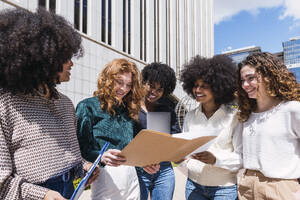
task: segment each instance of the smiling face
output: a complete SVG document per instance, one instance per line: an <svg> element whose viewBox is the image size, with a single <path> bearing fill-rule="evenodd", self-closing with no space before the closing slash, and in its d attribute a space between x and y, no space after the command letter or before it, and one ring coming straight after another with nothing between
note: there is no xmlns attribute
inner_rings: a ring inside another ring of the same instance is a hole
<svg viewBox="0 0 300 200"><path fill-rule="evenodd" d="M240 71L241 78L241 82L243 90L247 93L249 98L257 99L258 98L264 98L268 96L269 96L265 88L265 85L261 76L257 74L255 68L251 66L247 65L244 65Z"/></svg>
<svg viewBox="0 0 300 200"><path fill-rule="evenodd" d="M144 85L146 92L145 100L150 103L154 103L162 97L164 93L164 88L161 88L160 84L158 83L153 83L151 84L148 82Z"/></svg>
<svg viewBox="0 0 300 200"><path fill-rule="evenodd" d="M193 89L193 94L195 98L196 101L202 103L202 104L213 103L214 101L214 97L210 86L206 83L204 83L201 79L197 79L199 80L195 81Z"/></svg>
<svg viewBox="0 0 300 200"><path fill-rule="evenodd" d="M117 74L115 81L114 89L117 99L121 100L120 101L128 94L132 87L132 74L127 72L123 73L121 73Z"/></svg>
<svg viewBox="0 0 300 200"><path fill-rule="evenodd" d="M66 82L70 80L70 78L71 72L70 72L73 65L73 62L70 60L67 61L67 62L63 64L63 71L58 73L60 83L61 82Z"/></svg>

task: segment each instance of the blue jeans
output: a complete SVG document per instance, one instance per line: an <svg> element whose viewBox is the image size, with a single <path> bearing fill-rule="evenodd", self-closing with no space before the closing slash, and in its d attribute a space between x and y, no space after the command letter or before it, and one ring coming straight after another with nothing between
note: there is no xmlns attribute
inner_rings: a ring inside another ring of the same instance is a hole
<svg viewBox="0 0 300 200"><path fill-rule="evenodd" d="M175 178L172 166L169 162L164 162L160 163L160 170L156 173L151 175L146 172L142 169L141 168L137 168L137 173L139 180L141 195L141 200L147 200L149 192L150 192L151 200L172 200L175 186Z"/></svg>
<svg viewBox="0 0 300 200"><path fill-rule="evenodd" d="M39 184L41 186L58 192L65 198L70 199L74 191L74 187L73 183L74 177L73 175L67 176L69 177L63 177L62 175L60 176L49 179L43 183Z"/></svg>
<svg viewBox="0 0 300 200"><path fill-rule="evenodd" d="M203 186L192 181L193 180L188 179L186 185L186 199L189 200L237 200L237 185L229 186Z"/></svg>

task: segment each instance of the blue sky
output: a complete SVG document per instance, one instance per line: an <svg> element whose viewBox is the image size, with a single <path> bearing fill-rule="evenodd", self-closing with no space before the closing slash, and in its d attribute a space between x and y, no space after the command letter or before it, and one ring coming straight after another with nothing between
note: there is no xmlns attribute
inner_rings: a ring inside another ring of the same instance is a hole
<svg viewBox="0 0 300 200"><path fill-rule="evenodd" d="M260 46L263 51L267 51L273 53L282 51L282 41L288 41L290 37L300 36L300 0L214 0L214 15L215 25L214 29L215 35L215 54L219 54L223 51L251 46Z"/></svg>

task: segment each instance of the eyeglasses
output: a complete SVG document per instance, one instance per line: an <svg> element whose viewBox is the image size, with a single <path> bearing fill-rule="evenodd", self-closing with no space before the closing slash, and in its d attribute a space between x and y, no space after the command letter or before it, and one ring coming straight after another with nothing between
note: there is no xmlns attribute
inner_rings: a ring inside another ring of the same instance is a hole
<svg viewBox="0 0 300 200"><path fill-rule="evenodd" d="M158 87L154 84L152 84L146 83L146 87L149 88L147 89L152 91L150 92L157 93L163 93L164 92L164 88L159 87L161 88L156 88Z"/></svg>

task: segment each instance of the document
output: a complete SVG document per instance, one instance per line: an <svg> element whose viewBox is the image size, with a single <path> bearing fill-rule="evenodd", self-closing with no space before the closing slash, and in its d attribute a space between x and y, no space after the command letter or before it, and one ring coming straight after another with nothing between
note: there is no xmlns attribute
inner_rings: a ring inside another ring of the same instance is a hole
<svg viewBox="0 0 300 200"><path fill-rule="evenodd" d="M141 167L162 162L163 161L171 161L176 162L181 160L201 146L205 144L215 138L216 136L211 135L199 137L191 139L185 139L183 135L181 138L173 137L169 134L145 129L140 131L136 137L122 150L121 155L125 157L126 161L123 165L137 166Z"/></svg>
<svg viewBox="0 0 300 200"><path fill-rule="evenodd" d="M206 127L201 130L202 129L197 129L197 131L193 131L176 134L173 134L172 137L187 139L194 139L199 137L199 133L205 133L205 136L218 136L218 134L223 130L221 129L217 129L215 128L212 130ZM200 146L192 152L185 157L187 157L192 154L202 152L207 150L212 144L215 140L214 138L206 143Z"/></svg>
<svg viewBox="0 0 300 200"><path fill-rule="evenodd" d="M85 176L80 182L78 185L78 186L72 195L71 199L69 200L78 200L84 190L86 186L86 184L89 178L92 174L101 160L101 158L104 152L105 152L109 145L109 141L108 143L107 141L100 151L98 156L94 163Z"/></svg>

